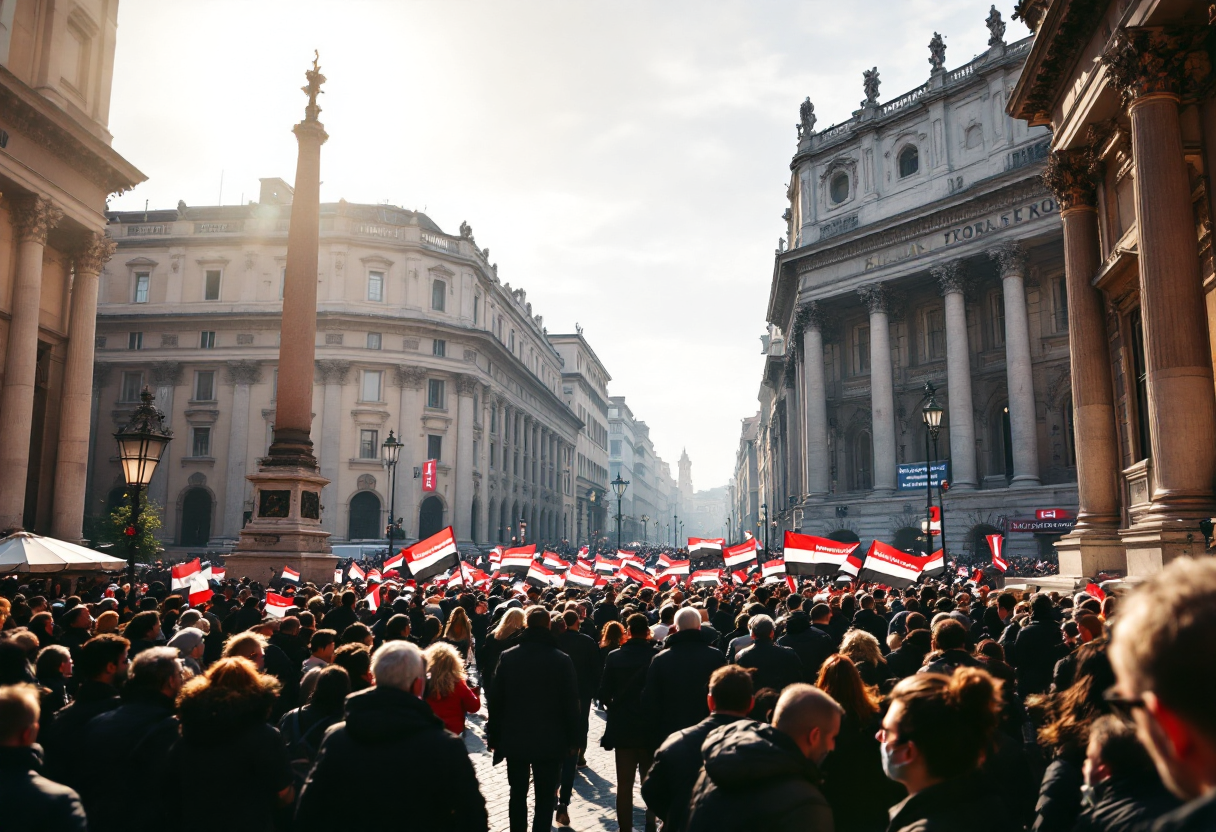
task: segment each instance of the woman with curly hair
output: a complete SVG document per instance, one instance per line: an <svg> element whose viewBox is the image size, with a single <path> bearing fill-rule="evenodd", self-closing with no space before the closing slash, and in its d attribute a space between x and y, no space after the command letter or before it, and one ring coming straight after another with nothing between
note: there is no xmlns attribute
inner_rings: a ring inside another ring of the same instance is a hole
<svg viewBox="0 0 1216 832"><path fill-rule="evenodd" d="M445 642L437 642L424 650L428 678L425 695L426 701L448 730L459 736L463 734L465 727L465 714L479 712L481 705L479 694L468 685L464 662L461 655L453 645Z"/></svg>
<svg viewBox="0 0 1216 832"><path fill-rule="evenodd" d="M251 661L237 656L219 659L203 675L186 682L177 701L181 737L170 752L168 764L169 793L183 795L197 792L200 772L223 772L225 802L242 809L228 814L224 822L225 832L253 832L273 828L276 808L290 806L295 794L287 749L277 729L267 722L281 685L274 677L260 673ZM175 827L184 832L211 832L216 822L209 812L182 811L175 816Z"/></svg>
<svg viewBox="0 0 1216 832"><path fill-rule="evenodd" d="M846 633L840 648L839 653L849 658L856 667L864 683L868 685L881 688L893 675L884 660L878 640L871 634L861 629L852 629Z"/></svg>
<svg viewBox="0 0 1216 832"><path fill-rule="evenodd" d="M465 663L468 659L472 648L472 626L467 613L463 607L457 606L450 612L443 634L442 641L454 647Z"/></svg>

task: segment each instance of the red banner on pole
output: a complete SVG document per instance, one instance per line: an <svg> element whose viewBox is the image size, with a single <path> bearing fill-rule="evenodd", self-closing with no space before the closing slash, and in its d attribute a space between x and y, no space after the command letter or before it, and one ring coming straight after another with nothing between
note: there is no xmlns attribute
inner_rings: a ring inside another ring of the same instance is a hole
<svg viewBox="0 0 1216 832"><path fill-rule="evenodd" d="M424 464L422 470L422 488L423 492L434 492L436 489L437 475L437 460L427 460Z"/></svg>

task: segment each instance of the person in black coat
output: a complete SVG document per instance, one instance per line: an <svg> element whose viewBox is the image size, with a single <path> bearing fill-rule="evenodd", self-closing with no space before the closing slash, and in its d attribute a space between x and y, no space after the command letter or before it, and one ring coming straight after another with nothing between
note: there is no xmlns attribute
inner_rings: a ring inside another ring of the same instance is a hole
<svg viewBox="0 0 1216 832"><path fill-rule="evenodd" d="M1072 832L1140 832L1150 826L1153 820L1178 808L1180 802L1164 786L1146 750L1136 737L1134 727L1113 716L1107 715L1098 718L1090 727L1084 776L1090 803L1079 815Z"/></svg>
<svg viewBox="0 0 1216 832"><path fill-rule="evenodd" d="M42 746L46 763L45 772L53 781L69 782L73 760L89 754L91 750L78 745L84 726L95 716L121 706L118 688L113 684L116 676L127 673L129 641L119 635L107 633L90 640L80 649L80 658L74 667L75 675L82 678L73 702L58 712L49 725L43 725L39 734L39 742Z"/></svg>
<svg viewBox="0 0 1216 832"><path fill-rule="evenodd" d="M558 801L558 814L560 823L571 798L576 766L586 766L584 754L587 742L590 709L600 682L603 660L599 647L593 639L579 631L580 617L575 610L566 610L561 618L565 628L555 636L558 648L571 658L574 665L580 701L580 737L577 745L578 751L563 761Z"/></svg>
<svg viewBox="0 0 1216 832"><path fill-rule="evenodd" d="M486 739L496 761L505 756L510 789L509 814L511 832L525 832L527 825L527 793L530 774L534 783L536 811L533 830L549 830L553 818L562 760L577 750L583 732L576 672L572 660L558 648L550 629L550 615L543 607L533 606L526 613L526 628L518 645L505 651L499 659L489 696L489 717L486 724Z"/></svg>
<svg viewBox="0 0 1216 832"><path fill-rule="evenodd" d="M411 828L440 831L483 832L488 828L487 812L471 762L462 740L449 732L421 697L426 686L425 663L421 650L407 641L390 641L373 655L372 670L377 685L346 698L345 719L333 725L326 733L301 792L296 812L297 832L329 832L354 825L384 829L400 827L405 816ZM365 790L370 772L395 772L404 766L409 776L392 777L393 800L369 800L352 807L351 796Z"/></svg>
<svg viewBox="0 0 1216 832"><path fill-rule="evenodd" d="M1031 622L1020 630L1017 636L1011 662L1017 671L1018 695L1024 698L1028 695L1047 692L1051 685L1054 666L1059 657L1059 646L1064 640L1054 616L1054 607L1048 595L1040 593L1031 599ZM1006 648L1007 657L1010 651Z"/></svg>
<svg viewBox="0 0 1216 832"><path fill-rule="evenodd" d="M822 664L835 650L835 645L828 634L812 626L809 616L803 610L797 610L789 615L786 620L786 633L776 641L778 645L789 648L796 653L802 665L804 674L802 681L813 683L817 677Z"/></svg>
<svg viewBox="0 0 1216 832"><path fill-rule="evenodd" d="M860 599L861 609L857 611L852 620L852 628L863 630L875 636L883 653L888 652L886 641L888 626L888 622L875 611L875 600L870 594L863 594Z"/></svg>
<svg viewBox="0 0 1216 832"><path fill-rule="evenodd" d="M749 620L749 628L754 644L738 653L735 663L742 667L754 670L754 683L757 689L771 688L779 693L787 686L804 680L805 668L793 649L773 643L774 627L773 619L766 615L756 615Z"/></svg>
<svg viewBox="0 0 1216 832"><path fill-rule="evenodd" d="M652 661L648 671L642 697L656 730L656 738L660 741L673 732L692 726L709 715L707 698L710 675L725 663L722 653L705 642L700 632L700 616L696 609L684 608L677 613L675 623L677 631L666 638L665 647Z"/></svg>
<svg viewBox="0 0 1216 832"><path fill-rule="evenodd" d="M358 617L355 611L355 605L357 601L357 594L352 590L346 590L341 594L339 606L325 615L320 626L325 629L332 629L340 634L350 625L358 622ZM250 622L250 626L259 622Z"/></svg>
<svg viewBox="0 0 1216 832"><path fill-rule="evenodd" d="M520 607L510 607L503 615L496 626L487 635L485 642L477 654L478 674L482 689L488 692L492 688L493 676L502 653L518 644L523 633L524 613ZM487 708L491 707L487 702Z"/></svg>
<svg viewBox="0 0 1216 832"><path fill-rule="evenodd" d="M701 750L706 737L717 729L746 718L754 703L751 674L737 665L726 665L713 672L710 681L709 701L711 714L695 725L671 734L656 751L649 771L642 783L641 793L649 811L663 821L664 829L680 830L686 821L692 793L703 764Z"/></svg>
<svg viewBox="0 0 1216 832"><path fill-rule="evenodd" d="M0 799L1 827L13 830L45 830L49 832L86 832L88 825L79 796L70 788L45 778L39 773L42 761L39 746L34 742L39 730L39 690L30 684L0 687Z"/></svg>
<svg viewBox="0 0 1216 832"><path fill-rule="evenodd" d="M899 647L889 653L886 658L889 671L894 679L898 680L914 674L922 667L925 657L931 650L931 632L926 629L915 629L908 632Z"/></svg>
<svg viewBox="0 0 1216 832"><path fill-rule="evenodd" d="M616 808L619 829L628 831L631 827L633 810L632 797L635 772L645 779L653 760L654 736L642 699L642 692L649 667L658 649L650 637L649 621L644 614L634 613L628 617L629 637L620 648L609 654L604 669L598 697L607 710L607 720L601 744L605 749L614 750L617 778L617 795ZM569 796L567 792L559 800L558 821L568 826L568 817L563 817ZM648 817L648 827L653 827L653 817Z"/></svg>
<svg viewBox="0 0 1216 832"><path fill-rule="evenodd" d="M609 590L605 595L603 600L594 606L593 621L597 630L602 632L602 628L610 621L620 621L620 611L616 604L616 597L614 592Z"/></svg>

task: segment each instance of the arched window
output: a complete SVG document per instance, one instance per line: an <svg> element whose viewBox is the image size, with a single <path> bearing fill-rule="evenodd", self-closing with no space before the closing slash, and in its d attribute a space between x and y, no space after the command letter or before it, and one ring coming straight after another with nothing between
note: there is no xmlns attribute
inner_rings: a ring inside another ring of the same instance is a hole
<svg viewBox="0 0 1216 832"><path fill-rule="evenodd" d="M206 489L197 487L187 491L182 504L180 543L184 546L205 546L210 538L213 505L211 495Z"/></svg>
<svg viewBox="0 0 1216 832"><path fill-rule="evenodd" d="M848 198L850 190L850 184L848 174L841 172L833 176L830 183L830 197L833 204L838 204L843 202Z"/></svg>
<svg viewBox="0 0 1216 832"><path fill-rule="evenodd" d="M419 538L424 539L437 533L443 529L443 520L444 510L442 502L438 497L432 495L423 500L419 512Z"/></svg>
<svg viewBox="0 0 1216 832"><path fill-rule="evenodd" d="M966 129L965 136L965 144L966 148L971 149L980 148L983 144L983 133L981 125L975 124Z"/></svg>
<svg viewBox="0 0 1216 832"><path fill-rule="evenodd" d="M838 542L847 543L860 543L860 539L857 534L850 529L842 529L829 533L827 536L828 539Z"/></svg>
<svg viewBox="0 0 1216 832"><path fill-rule="evenodd" d="M864 491L873 489L872 468L872 439L870 431L862 430L855 435L852 446L852 479L851 490L858 491Z"/></svg>
<svg viewBox="0 0 1216 832"><path fill-rule="evenodd" d="M919 529L908 526L901 528L896 531L892 542L892 546L901 551L913 551L919 553L924 552L925 540L923 532Z"/></svg>
<svg viewBox="0 0 1216 832"><path fill-rule="evenodd" d="M898 160L899 177L904 178L912 175L918 172L919 168L919 157L918 148L914 145L910 144L899 153Z"/></svg>
<svg viewBox="0 0 1216 832"><path fill-rule="evenodd" d="M374 492L368 491L356 493L351 499L349 509L348 532L348 540L377 539L383 536L383 531L380 527L381 515L381 503L379 498Z"/></svg>

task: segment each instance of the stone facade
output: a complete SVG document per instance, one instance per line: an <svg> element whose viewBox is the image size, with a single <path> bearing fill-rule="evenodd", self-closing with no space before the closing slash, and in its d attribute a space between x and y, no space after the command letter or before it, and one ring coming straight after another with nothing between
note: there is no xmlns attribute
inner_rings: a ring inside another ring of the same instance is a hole
<svg viewBox="0 0 1216 832"><path fill-rule="evenodd" d="M816 132L813 106L804 103L788 194L787 233L778 246L768 309L769 333L763 339L765 362L756 435L759 512L775 547L787 529L851 540L882 540L904 549L917 546L925 510L925 487L908 488L908 465L949 458L951 488L944 501L948 550L984 554L983 534L1008 529L1006 551L1011 555L1048 555L1059 534L1018 533L1017 519L1035 519L1037 509L1074 509L1076 468L1069 387L1069 311L1058 204L1041 180L1049 134L1008 117L1004 105L1031 44L1029 39L1007 45L989 20L993 43L985 54L954 70L946 70L944 40L936 34L930 46L931 75L925 84L884 104L877 100L877 77L867 73L863 106L844 122ZM947 411L935 453L920 415L927 381Z"/></svg>
<svg viewBox="0 0 1216 832"><path fill-rule="evenodd" d="M648 424L636 418L623 396L610 397L608 414L609 434L609 489L604 498L607 502L607 528L601 529L600 540L609 546L615 545L617 502L610 483L619 475L630 483L621 500L620 509L622 516L621 539L624 544L662 539L661 526L671 524L678 511L670 499L665 507L660 496L670 488L661 486L665 464L655 452ZM664 478L670 482L669 468Z"/></svg>
<svg viewBox="0 0 1216 832"><path fill-rule="evenodd" d="M98 443L108 457L116 451L112 437L89 437L98 275L113 246L103 235L106 198L134 187L146 177L113 150L107 127L119 3L94 0L57 4L15 0L0 5L0 239L0 412L5 440L0 448L0 532L19 527L71 541L81 541L91 443Z"/></svg>
<svg viewBox="0 0 1216 832"><path fill-rule="evenodd" d="M574 448L574 458L570 466L575 478L574 482L576 514L574 535L570 540L577 546L588 544L598 531L609 528L606 497L609 492L608 449L609 396L607 386L611 377L584 337L581 328L574 334L549 334L548 339L563 360L562 395L567 405L583 423Z"/></svg>
<svg viewBox="0 0 1216 832"><path fill-rule="evenodd" d="M458 235L447 234L423 214L389 206L340 202L321 205L318 303L312 434L321 476L331 482L322 490L321 522L333 543L386 538L391 484L380 447L391 429L404 443L396 473L395 511L407 541L451 524L461 544L508 543L525 529L528 541L556 541L574 535L575 501L571 462L582 422L562 398L563 364L524 291L503 282L466 225ZM252 487L247 480L269 448L275 412L281 294L291 189L283 180L267 179L258 203L111 214L107 233L118 247L102 274L93 414L94 436L112 431L126 416L138 387L150 384L176 436L150 487L150 496L165 508L165 544L193 552L222 547L235 539L252 511ZM94 453L90 508L100 514L117 499L118 468L108 448L99 446ZM422 492L421 468L429 458L438 460L435 492Z"/></svg>

